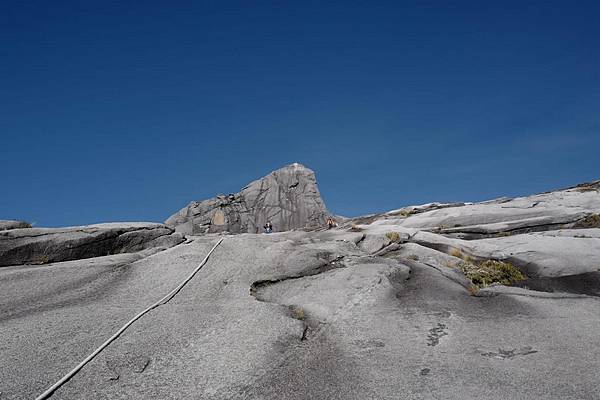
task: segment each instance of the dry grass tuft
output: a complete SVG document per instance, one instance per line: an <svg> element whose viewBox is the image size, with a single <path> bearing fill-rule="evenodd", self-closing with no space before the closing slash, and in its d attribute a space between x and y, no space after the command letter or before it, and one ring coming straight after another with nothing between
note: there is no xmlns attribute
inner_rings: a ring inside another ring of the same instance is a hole
<svg viewBox="0 0 600 400"><path fill-rule="evenodd" d="M292 309L292 318L303 321L306 317L306 314L304 309L300 307L299 307Z"/></svg>
<svg viewBox="0 0 600 400"><path fill-rule="evenodd" d="M600 228L600 214L596 213L597 214L591 214L587 216L581 220L577 222L576 226L580 228Z"/></svg>
<svg viewBox="0 0 600 400"><path fill-rule="evenodd" d="M479 293L479 289L478 287L474 285L471 285L467 287L467 290L471 296L475 296Z"/></svg>
<svg viewBox="0 0 600 400"><path fill-rule="evenodd" d="M399 233L394 231L392 231L386 233L386 237L392 242L399 242L401 237Z"/></svg>
<svg viewBox="0 0 600 400"><path fill-rule="evenodd" d="M518 281L526 279L526 276L512 264L505 262L493 260L488 260L476 263L470 262L463 262L458 265L468 279L470 279L473 284L480 288L496 283L504 285L510 285Z"/></svg>
<svg viewBox="0 0 600 400"><path fill-rule="evenodd" d="M414 214L415 214L415 210L412 208L408 208L410 209L404 209L397 213L399 214L396 214L402 217L406 218Z"/></svg>
<svg viewBox="0 0 600 400"><path fill-rule="evenodd" d="M451 256L463 259L464 256L461 250L457 248L453 248L450 252L450 254Z"/></svg>
<svg viewBox="0 0 600 400"><path fill-rule="evenodd" d="M46 255L42 255L39 260L39 264L47 264L51 262L50 257Z"/></svg>

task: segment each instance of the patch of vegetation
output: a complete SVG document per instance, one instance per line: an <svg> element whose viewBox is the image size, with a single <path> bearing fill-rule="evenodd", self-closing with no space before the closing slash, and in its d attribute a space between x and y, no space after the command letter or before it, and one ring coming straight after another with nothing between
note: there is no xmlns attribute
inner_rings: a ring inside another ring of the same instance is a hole
<svg viewBox="0 0 600 400"><path fill-rule="evenodd" d="M505 231L497 233L497 236L500 237L505 237L510 236L513 234L509 231Z"/></svg>
<svg viewBox="0 0 600 400"><path fill-rule="evenodd" d="M292 310L292 318L303 321L306 317L306 314L304 309L300 307L297 307Z"/></svg>
<svg viewBox="0 0 600 400"><path fill-rule="evenodd" d="M392 242L399 243L401 238L400 233L393 231L386 233L386 237Z"/></svg>
<svg viewBox="0 0 600 400"><path fill-rule="evenodd" d="M39 263L42 264L46 264L50 263L50 259L49 256L45 255L42 255L40 258Z"/></svg>
<svg viewBox="0 0 600 400"><path fill-rule="evenodd" d="M493 260L488 260L475 263L466 261L458 264L458 268L462 270L466 277L471 280L471 282L479 288L487 286L496 283L504 285L510 285L518 281L526 279L526 276L512 264L505 262Z"/></svg>
<svg viewBox="0 0 600 400"><path fill-rule="evenodd" d="M577 227L584 228L600 228L600 213L595 213L597 214L591 214L587 216L581 220L577 222Z"/></svg>
<svg viewBox="0 0 600 400"><path fill-rule="evenodd" d="M464 261L467 262L471 262L472 260L470 256L463 253L461 249L455 248L454 248L450 251L450 255L454 257L459 258Z"/></svg>
<svg viewBox="0 0 600 400"><path fill-rule="evenodd" d="M467 291L473 296L477 295L479 292L479 287L478 287L474 285L471 285L467 287Z"/></svg>
<svg viewBox="0 0 600 400"><path fill-rule="evenodd" d="M595 182L591 183L584 183L579 185L574 189L580 192L585 192L594 191L598 192L600 188L600 182Z"/></svg>
<svg viewBox="0 0 600 400"><path fill-rule="evenodd" d="M443 263L444 266L451 269L455 268L457 264L449 260L445 260Z"/></svg>
<svg viewBox="0 0 600 400"><path fill-rule="evenodd" d="M404 209L398 212L397 215L406 218L414 214L415 214L415 210L412 208L408 208L410 209Z"/></svg>
<svg viewBox="0 0 600 400"><path fill-rule="evenodd" d="M461 250L457 248L453 248L450 252L450 254L451 256L463 259L464 257L464 256Z"/></svg>
<svg viewBox="0 0 600 400"><path fill-rule="evenodd" d="M407 258L410 260L417 261L419 260L419 256L415 254L410 254Z"/></svg>

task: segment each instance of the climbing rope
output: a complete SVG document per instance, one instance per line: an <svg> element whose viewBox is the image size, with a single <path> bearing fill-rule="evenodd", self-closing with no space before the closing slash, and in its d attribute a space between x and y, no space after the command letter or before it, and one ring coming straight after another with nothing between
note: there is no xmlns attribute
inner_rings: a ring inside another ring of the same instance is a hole
<svg viewBox="0 0 600 400"><path fill-rule="evenodd" d="M112 342L116 339L130 326L137 320L153 309L170 301L194 276L206 263L214 250L220 245L224 238L222 236L191 274L181 283L169 293L159 300L139 313L123 326L100 346L95 350L79 364L43 393L34 400L43 400L48 398L60 387L69 380L90 361Z"/></svg>

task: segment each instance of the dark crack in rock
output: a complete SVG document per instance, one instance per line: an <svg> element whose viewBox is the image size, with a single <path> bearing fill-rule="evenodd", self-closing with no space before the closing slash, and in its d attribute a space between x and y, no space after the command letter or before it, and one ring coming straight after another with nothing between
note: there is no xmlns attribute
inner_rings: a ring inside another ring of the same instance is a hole
<svg viewBox="0 0 600 400"><path fill-rule="evenodd" d="M499 348L497 352L490 352L482 353L482 356L493 358L506 359L510 359L519 356L523 356L533 354L538 352L530 346L525 346L518 349L512 349L506 350Z"/></svg>

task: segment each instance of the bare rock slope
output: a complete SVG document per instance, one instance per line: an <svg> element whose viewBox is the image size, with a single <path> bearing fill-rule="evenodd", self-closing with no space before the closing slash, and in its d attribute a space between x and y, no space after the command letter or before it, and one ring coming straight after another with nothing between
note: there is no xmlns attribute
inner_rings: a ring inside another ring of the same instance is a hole
<svg viewBox="0 0 600 400"><path fill-rule="evenodd" d="M600 195L594 184L533 196L480 203L429 204L356 219L336 230L227 235L200 271L172 300L146 314L53 395L57 399L161 398L238 399L498 399L597 399L600 341ZM193 270L222 235L202 233L164 251L148 250L45 265L0 267L0 390L3 399L34 398L79 362L134 315L173 289ZM475 281L466 265L481 269L488 265L514 266L527 277L510 285Z"/></svg>
<svg viewBox="0 0 600 400"><path fill-rule="evenodd" d="M226 231L232 233L258 233L268 220L272 223L276 231L284 231L300 228L321 227L327 217L327 211L318 189L314 172L301 164L295 163L272 172L268 175L247 185L239 193L219 196L207 200L193 202L169 218L164 222L184 234L214 233Z"/></svg>

